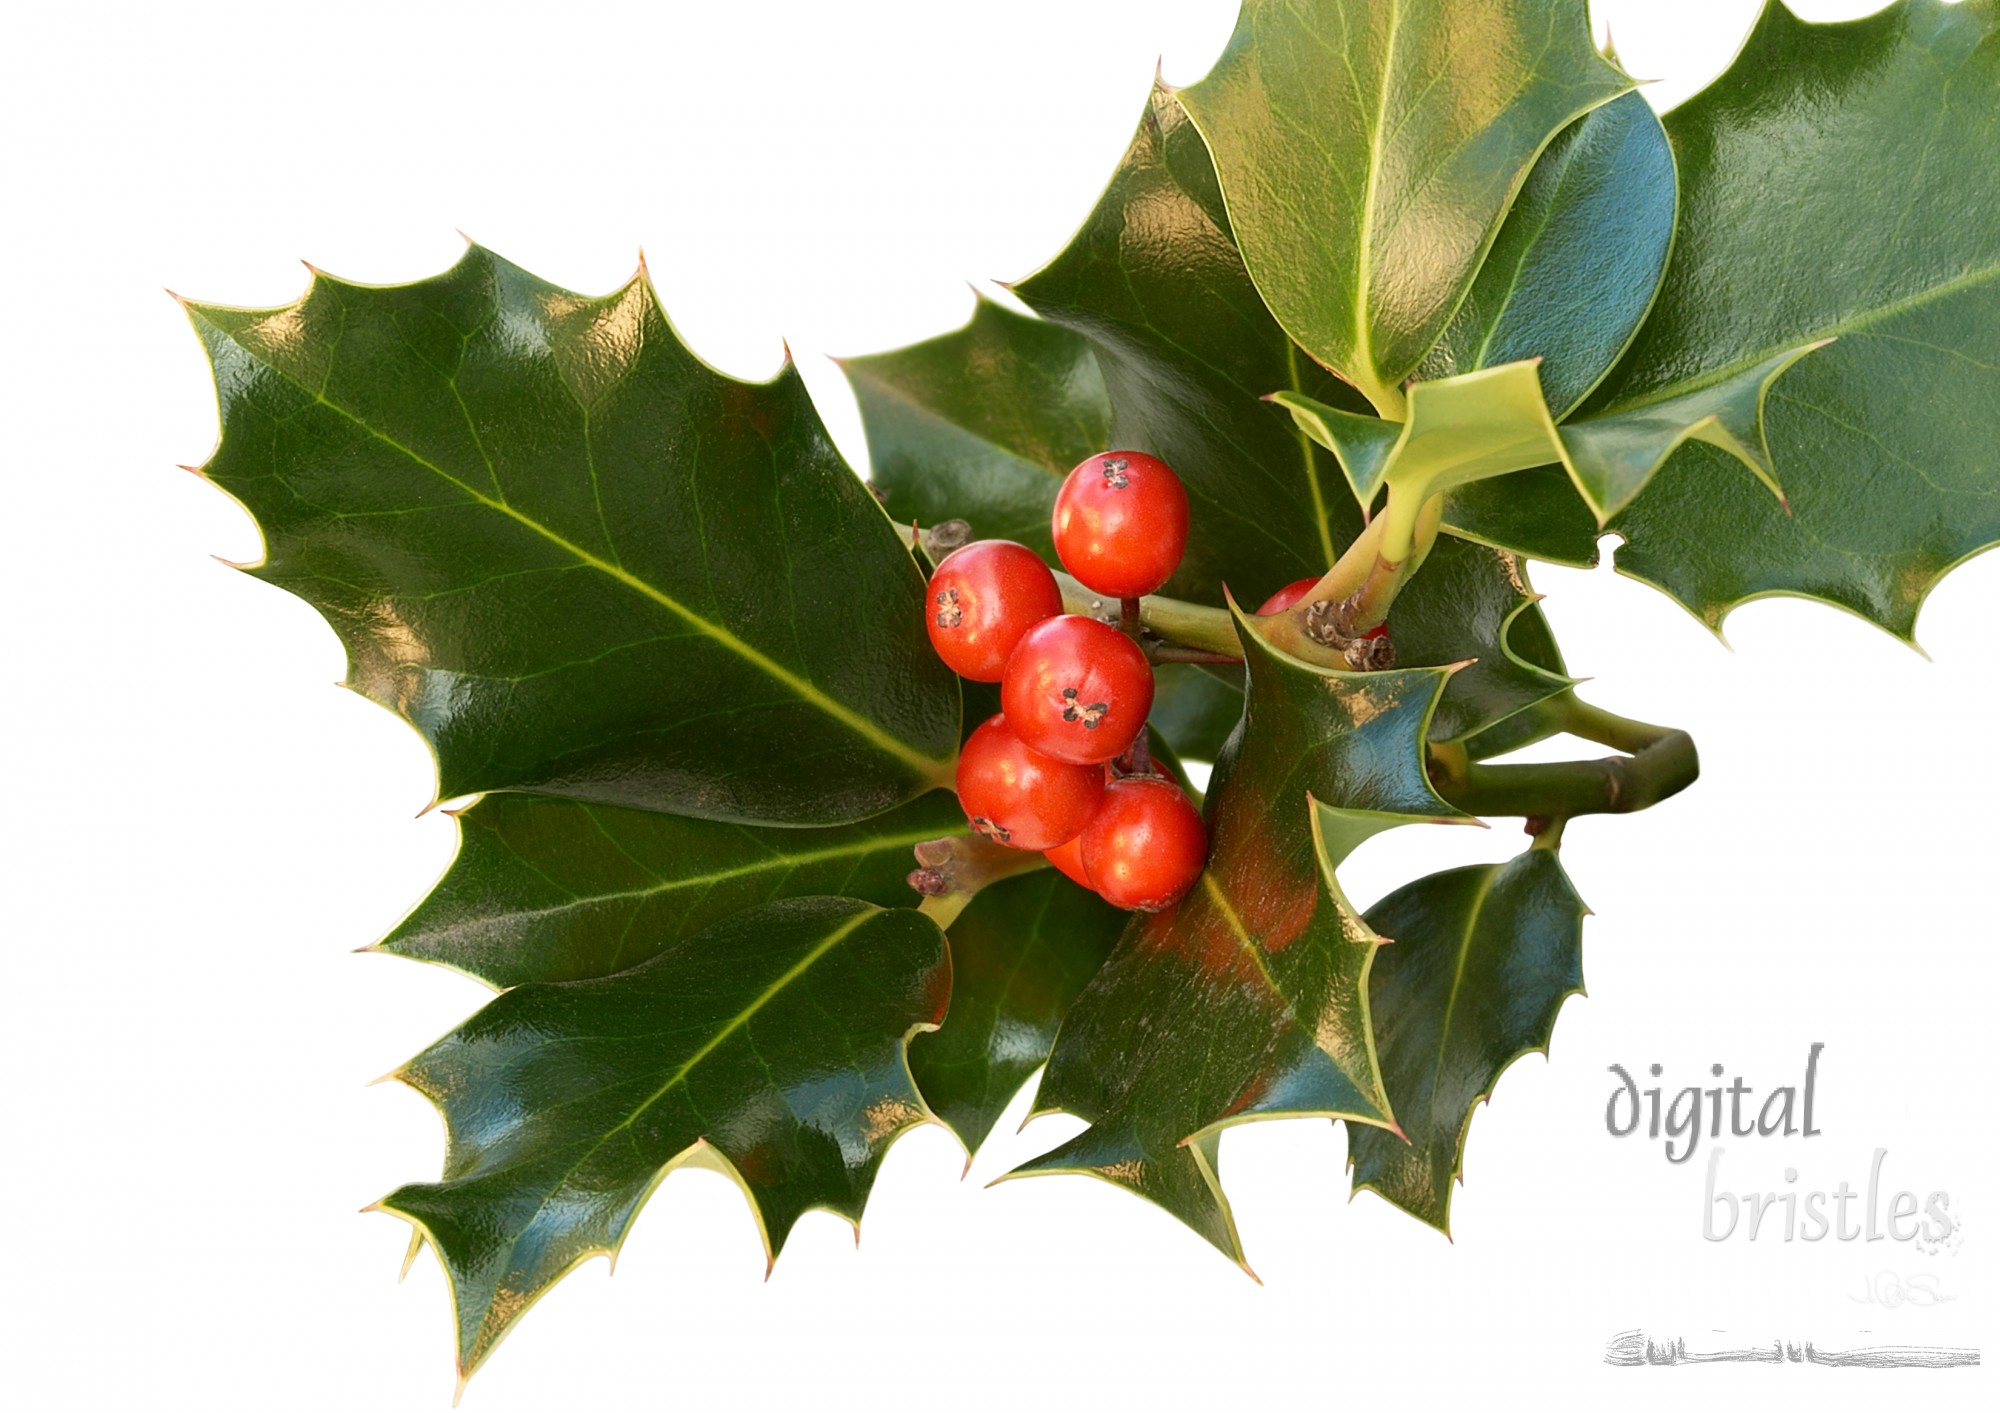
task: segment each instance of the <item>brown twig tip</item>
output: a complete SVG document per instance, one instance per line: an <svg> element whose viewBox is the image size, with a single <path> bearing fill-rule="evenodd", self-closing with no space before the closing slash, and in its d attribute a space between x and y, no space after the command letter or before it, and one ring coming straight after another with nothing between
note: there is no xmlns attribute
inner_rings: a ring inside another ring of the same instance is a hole
<svg viewBox="0 0 2000 1413"><path fill-rule="evenodd" d="M951 836L921 842L914 846L913 853L919 864L931 868L939 867L950 862L956 855L956 842Z"/></svg>
<svg viewBox="0 0 2000 1413"><path fill-rule="evenodd" d="M947 553L969 543L972 537L972 528L968 522L958 517L940 522L922 533L927 550L934 554Z"/></svg>

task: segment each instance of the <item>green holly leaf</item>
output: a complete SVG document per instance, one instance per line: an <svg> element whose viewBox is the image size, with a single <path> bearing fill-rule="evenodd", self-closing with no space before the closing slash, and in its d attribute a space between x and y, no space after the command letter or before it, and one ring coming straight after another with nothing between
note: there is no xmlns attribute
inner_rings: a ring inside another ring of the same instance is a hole
<svg viewBox="0 0 2000 1413"><path fill-rule="evenodd" d="M1448 664L1471 643L1481 644L1482 656L1452 674L1429 725L1432 740L1453 740L1476 734L1577 684L1562 668L1525 565L1513 552L1440 536L1408 590L1391 607L1385 626L1402 662ZM1420 581L1425 592L1413 592Z"/></svg>
<svg viewBox="0 0 2000 1413"><path fill-rule="evenodd" d="M1440 378L1539 357L1541 388L1557 421L1568 415L1614 364L1645 318L1666 265L1675 225L1676 186L1672 152L1659 120L1643 96L1633 90L1587 113L1560 132L1535 163L1462 303L1415 372L1418 379Z"/></svg>
<svg viewBox="0 0 2000 1413"><path fill-rule="evenodd" d="M1553 464L1518 472L1506 477L1464 484L1446 494L1441 527L1447 534L1553 563L1589 568L1597 565L1600 526L1563 466Z"/></svg>
<svg viewBox="0 0 2000 1413"><path fill-rule="evenodd" d="M566 981L604 976L639 964L743 910L789 896L840 895L892 908L916 903L907 880L917 843L966 831L954 794L938 790L891 812L854 824L815 829L764 828L524 794L491 794L458 815L460 842L455 860L435 890L374 949L447 966L503 989L534 981Z"/></svg>
<svg viewBox="0 0 2000 1413"><path fill-rule="evenodd" d="M1785 349L1745 370L1706 381L1676 396L1623 406L1570 420L1560 428L1568 471L1601 525L1632 502L1674 452L1688 442L1707 443L1734 458L1782 500L1783 495L1766 438L1763 415L1773 383L1795 363L1828 343L1822 340Z"/></svg>
<svg viewBox="0 0 2000 1413"><path fill-rule="evenodd" d="M1504 864L1479 865L1435 874L1398 889L1367 912L1367 923L1384 941L1371 972L1369 993L1377 1053L1403 1136L1360 1125L1348 1126L1353 1187L1370 1190L1448 1235L1452 1183L1462 1180L1463 1151L1475 1107L1490 1096L1503 1071L1523 1054L1547 1051L1557 1013L1568 996L1582 992L1581 927L1586 910L1552 850L1536 848Z"/></svg>
<svg viewBox="0 0 2000 1413"><path fill-rule="evenodd" d="M1384 415L1401 416L1401 384L1438 340L1472 284L1513 200L1540 152L1572 121L1633 86L1593 45L1584 0L1501 0L1472 9L1436 0L1247 0L1226 51L1206 78L1180 95L1212 151L1246 263L1277 320L1313 357L1343 375Z"/></svg>
<svg viewBox="0 0 2000 1413"><path fill-rule="evenodd" d="M1676 448L1691 440L1707 442L1733 455L1773 491L1779 492L1761 425L1765 401L1773 382L1804 355L1824 346L1824 341L1789 349L1747 370L1657 403L1609 411L1557 425L1543 397L1536 359L1411 384L1407 392L1408 420L1400 422L1357 414L1291 392L1272 395L1316 442L1336 452L1350 486L1361 505L1371 505L1382 490L1388 490L1386 555L1396 559L1409 552L1417 514L1426 499L1557 462L1601 526L1631 501Z"/></svg>
<svg viewBox="0 0 2000 1413"><path fill-rule="evenodd" d="M900 350L840 361L859 405L871 457L873 482L885 492L888 511L898 522L931 525L953 517L970 521L980 537L1014 539L1054 561L1050 524L1053 497L1072 466L1112 445L1110 403L1092 346L1078 334L1046 321L1025 317L981 296L965 328Z"/></svg>
<svg viewBox="0 0 2000 1413"><path fill-rule="evenodd" d="M913 1074L930 1107L956 1134L970 1155L978 1149L1013 1096L1048 1056L1063 1016L1110 952L1128 916L1049 867L987 886L947 928L953 967L951 1008L941 1029L915 1039L909 1056Z"/></svg>
<svg viewBox="0 0 2000 1413"><path fill-rule="evenodd" d="M1206 814L1211 842L1210 863L1192 892L1168 912L1135 915L1117 947L1065 1018L1037 1097L1037 1112L1066 1111L1090 1121L1086 1132L1016 1170L1016 1175L1084 1173L1129 1189L1159 1204L1240 1263L1243 1255L1215 1167L1220 1129L1253 1119L1316 1113L1390 1128L1394 1122L1378 1069L1368 1017L1367 978L1376 940L1341 891L1334 870L1362 840L1397 824L1457 817L1431 789L1422 756L1425 731L1450 670L1437 667L1357 675L1317 668L1269 648L1240 614L1250 679L1244 723L1217 767Z"/></svg>
<svg viewBox="0 0 2000 1413"><path fill-rule="evenodd" d="M824 1207L857 1223L880 1161L896 1135L930 1119L905 1063L907 1038L942 1018L951 976L941 933L922 914L837 898L797 898L747 910L625 972L590 980L522 985L504 994L395 1073L439 1107L449 1134L443 1179L403 1186L375 1205L408 1221L439 1255L453 1286L460 1380L474 1371L526 1310L562 1275L593 1255L614 1256L644 1201L669 1172L685 1164L719 1168L745 1191L772 1259L803 1212Z"/></svg>
<svg viewBox="0 0 2000 1413"><path fill-rule="evenodd" d="M1156 735L1164 735L1183 757L1213 763L1242 716L1244 697L1241 671L1228 665L1158 664L1154 668L1155 692L1149 723Z"/></svg>
<svg viewBox="0 0 2000 1413"><path fill-rule="evenodd" d="M1588 406L1593 412L1659 405L1819 339L1838 339L1791 371L1769 396L1765 426L1790 513L1757 487L1718 472L1719 454L1700 446L1682 449L1612 526L1630 541L1616 556L1620 571L1663 588L1713 628L1739 602L1776 592L1817 597L1847 608L1908 639L1923 597L1950 567L2000 540L2000 398L1994 395L2000 354L2000 10L1996 0L1905 0L1846 24L1810 24L1770 3L1732 66L1717 82L1665 118L1680 164L1682 208L1678 246L1654 311L1630 351Z"/></svg>
<svg viewBox="0 0 2000 1413"><path fill-rule="evenodd" d="M1531 359L1410 385L1407 395L1408 420L1395 421L1347 412L1293 392L1274 394L1271 400L1288 409L1305 432L1336 452L1353 494L1363 507L1372 506L1381 492L1389 492L1385 513L1390 523L1382 554L1393 561L1409 555L1420 507L1429 499L1464 485L1566 459L1562 440L1541 392L1537 359Z"/></svg>
<svg viewBox="0 0 2000 1413"><path fill-rule="evenodd" d="M1014 289L1043 318L1088 338L1096 353L1113 409L1111 443L1158 455L1176 470L1190 494L1191 524L1187 553L1167 593L1219 604L1224 583L1244 602L1256 603L1290 581L1324 572L1361 527L1334 460L1259 398L1276 389L1295 390L1336 405L1364 406L1301 352L1271 317L1238 254L1208 151L1172 94L1156 87L1130 148L1083 227L1052 262Z"/></svg>
<svg viewBox="0 0 2000 1413"><path fill-rule="evenodd" d="M268 554L251 572L304 598L324 613L350 652L350 686L409 719L437 754L440 799L489 790L526 790L733 821L832 824L868 816L948 782L958 728L957 688L921 631L922 579L884 514L835 452L794 369L757 386L712 371L680 343L643 275L605 299L574 296L474 246L450 272L405 286L367 288L318 275L299 303L269 311L187 306L215 367L223 437L204 473L258 517Z"/></svg>

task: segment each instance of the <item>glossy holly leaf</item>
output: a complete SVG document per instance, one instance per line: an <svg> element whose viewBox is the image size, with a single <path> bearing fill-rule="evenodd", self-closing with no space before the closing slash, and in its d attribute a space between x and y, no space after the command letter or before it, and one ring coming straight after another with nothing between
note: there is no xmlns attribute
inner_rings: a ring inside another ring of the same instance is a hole
<svg viewBox="0 0 2000 1413"><path fill-rule="evenodd" d="M302 301L274 310L187 306L215 367L223 432L204 473L258 517L268 554L251 572L304 598L324 613L349 650L349 685L407 718L437 754L440 799L489 790L524 790L745 822L840 823L883 811L948 780L958 728L958 692L921 631L922 581L884 514L836 453L792 367L766 385L741 384L708 368L680 343L643 275L612 295L592 300L557 289L474 245L450 272L405 286L364 287L317 275Z"/></svg>
<svg viewBox="0 0 2000 1413"><path fill-rule="evenodd" d="M1401 384L1444 333L1539 153L1569 123L1633 86L1594 46L1584 0L1501 0L1475 7L1421 0L1246 0L1229 44L1208 77L1180 94L1215 156L1233 227L1252 275L1280 324L1312 355L1356 386L1383 415L1401 416Z"/></svg>
<svg viewBox="0 0 2000 1413"><path fill-rule="evenodd" d="M1550 562L1585 568L1597 565L1600 526L1562 465L1554 464L1518 472L1504 478L1468 483L1446 493L1442 527L1447 534Z"/></svg>
<svg viewBox="0 0 2000 1413"><path fill-rule="evenodd" d="M412 1223L441 1259L453 1287L461 1380L478 1367L522 1313L565 1273L593 1255L614 1255L647 1197L671 1170L689 1164L718 1168L743 1187L772 1259L806 1209L827 1208L858 1224L869 1188L890 1141L929 1116L908 1072L905 1041L942 1019L951 979L942 935L926 916L839 898L797 898L747 910L627 971L600 978L513 988L395 1073L439 1107L449 1135L443 1179L401 1187L375 1205Z"/></svg>
<svg viewBox="0 0 2000 1413"><path fill-rule="evenodd" d="M839 895L893 908L916 903L907 881L915 844L967 830L953 794L938 790L891 812L854 824L814 829L764 828L524 794L490 794L459 814L460 844L454 861L437 888L373 950L446 965L502 989L533 981L567 981L603 976L637 965L742 910L790 896Z"/></svg>
<svg viewBox="0 0 2000 1413"><path fill-rule="evenodd" d="M1306 433L1335 451L1351 489L1360 505L1371 507L1386 488L1390 527L1383 554L1396 561L1408 554L1419 509L1428 499L1464 485L1566 459L1561 438L1541 392L1537 359L1531 359L1410 385L1407 394L1408 419L1395 421L1346 412L1298 394L1279 393L1271 400L1288 409Z"/></svg>
<svg viewBox="0 0 2000 1413"><path fill-rule="evenodd" d="M1554 657L1556 667L1544 666L1555 650L1524 564L1514 553L1441 535L1410 585L1424 582L1424 593L1404 592L1392 606L1385 624L1402 662L1447 664L1470 643L1482 644L1482 656L1453 673L1432 717L1430 732L1433 740L1453 740L1484 730L1575 685Z"/></svg>
<svg viewBox="0 0 2000 1413"><path fill-rule="evenodd" d="M1658 403L1603 412L1557 425L1541 392L1538 363L1533 359L1411 384L1407 390L1408 420L1399 422L1357 414L1291 392L1272 395L1316 442L1336 452L1351 489L1364 506L1388 489L1389 537L1384 552L1394 557L1407 550L1418 511L1426 499L1554 463L1560 465L1600 526L1634 498L1676 448L1691 440L1709 443L1731 454L1775 493L1778 489L1761 423L1767 395L1776 378L1823 342L1786 350L1756 366Z"/></svg>
<svg viewBox="0 0 2000 1413"><path fill-rule="evenodd" d="M900 522L930 525L954 517L968 520L981 538L1005 538L1027 544L1053 562L1050 528L1051 503L1063 477L1081 460L1112 446L1110 402L1091 346L1081 336L1052 323L1023 316L981 296L965 328L900 350L840 361L857 398L872 462L871 480L886 493L889 513Z"/></svg>
<svg viewBox="0 0 2000 1413"><path fill-rule="evenodd" d="M1430 787L1422 757L1425 730L1449 672L1437 667L1355 675L1316 668L1269 648L1240 615L1250 682L1244 724L1218 763L1206 813L1211 859L1195 889L1168 912L1135 915L1114 952L1065 1019L1038 1094L1036 1112L1065 1111L1090 1121L1088 1131L1016 1170L1016 1174L1085 1173L1127 1188L1159 1204L1240 1263L1244 1257L1216 1173L1217 1136L1229 1124L1285 1115L1319 1114L1392 1128L1368 1021L1367 978L1376 940L1341 892L1334 870L1362 840L1397 824L1456 817Z"/></svg>
<svg viewBox="0 0 2000 1413"><path fill-rule="evenodd" d="M933 1111L956 1133L969 1155L978 1149L1013 1096L1048 1056L1063 1016L1111 950L1128 916L1050 868L1000 881L983 889L947 929L953 967L951 1009L939 1031L917 1037L910 1050L912 1074Z"/></svg>
<svg viewBox="0 0 2000 1413"><path fill-rule="evenodd" d="M1166 593L1220 604L1223 584L1252 605L1292 580L1325 572L1361 525L1333 457L1302 435L1282 412L1258 401L1266 393L1285 388L1358 410L1365 406L1296 348L1267 311L1237 252L1207 149L1171 93L1156 88L1135 138L1097 205L1066 249L1014 291L1047 320L1086 336L1095 350L1113 408L1112 443L1158 455L1176 470L1188 489L1192 520L1187 555Z"/></svg>
<svg viewBox="0 0 2000 1413"><path fill-rule="evenodd" d="M1210 667L1191 664L1159 664L1154 668L1155 694L1149 723L1156 734L1162 735L1186 758L1213 763L1242 716L1244 697L1241 671L1229 666Z"/></svg>
<svg viewBox="0 0 2000 1413"><path fill-rule="evenodd" d="M1547 1051L1557 1013L1568 996L1582 992L1581 927L1586 910L1552 850L1532 849L1509 862L1439 872L1395 891L1368 912L1367 923L1384 940L1370 977L1370 1000L1377 1052L1404 1138L1358 1124L1347 1126L1354 1189L1368 1189L1447 1234L1452 1183L1462 1180L1463 1152L1475 1106L1489 1098L1504 1069L1523 1054Z"/></svg>
<svg viewBox="0 0 2000 1413"><path fill-rule="evenodd" d="M1682 209L1677 249L1654 311L1629 353L1587 406L1590 412L1654 407L1812 341L1837 338L1786 375L1770 394L1764 425L1791 513L1760 488L1724 474L1720 456L1706 447L1683 448L1612 527L1630 540L1616 555L1620 571L1663 588L1713 628L1738 603L1775 592L1825 598L1908 639L1924 595L1950 567L2000 539L2000 396L2000 164L2000 7L1991 0L1903 0L1876 14L1843 24L1807 24L1776 3L1767 6L1733 66L1713 85L1665 118L1680 164Z"/></svg>
<svg viewBox="0 0 2000 1413"><path fill-rule="evenodd" d="M1826 345L1824 339L1786 349L1746 369L1708 381L1677 396L1602 411L1570 420L1559 429L1570 475L1601 524L1631 503L1676 450L1690 442L1706 443L1733 458L1783 501L1764 427L1764 413L1774 382L1798 361Z"/></svg>
<svg viewBox="0 0 2000 1413"><path fill-rule="evenodd" d="M1615 363L1646 315L1666 265L1675 225L1676 187L1672 152L1659 120L1643 96L1633 90L1587 113L1559 133L1534 165L1463 301L1415 372L1418 379L1435 379L1539 357L1541 389L1556 420L1567 416Z"/></svg>

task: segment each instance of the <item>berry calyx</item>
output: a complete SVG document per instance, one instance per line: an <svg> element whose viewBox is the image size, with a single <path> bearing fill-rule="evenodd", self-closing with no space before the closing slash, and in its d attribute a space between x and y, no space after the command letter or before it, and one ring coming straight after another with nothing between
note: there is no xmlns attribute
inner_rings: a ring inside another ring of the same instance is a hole
<svg viewBox="0 0 2000 1413"><path fill-rule="evenodd" d="M1079 851L1085 873L1104 900L1127 910L1160 911L1176 903L1193 885L1206 862L1207 838L1199 813L1177 785L1159 777L1134 775L1109 782L1098 807L1080 837Z"/></svg>
<svg viewBox="0 0 2000 1413"><path fill-rule="evenodd" d="M1189 510L1185 489L1177 475L1161 460L1138 451L1111 451L1085 459L1070 472L1056 498L1051 520L1056 552L1067 570L1094 592L1115 598L1137 598L1157 591L1177 568L1188 540Z"/></svg>
<svg viewBox="0 0 2000 1413"><path fill-rule="evenodd" d="M1033 551L1018 543L1002 540L981 540L962 546L945 557L930 580L926 609L926 623L931 643L942 660L962 677L985 682L1000 682L1008 656L1021 637L1032 625L1062 612L1061 594L1051 571Z"/></svg>
<svg viewBox="0 0 2000 1413"><path fill-rule="evenodd" d="M1081 765L1104 763L1124 751L1147 720L1155 690L1152 673L1143 652L1130 638L1106 624L1078 615L1061 615L1036 624L1022 636L1006 666L1001 689L1002 712L1013 729L1030 747L1054 758Z"/></svg>
<svg viewBox="0 0 2000 1413"><path fill-rule="evenodd" d="M1052 849L1075 838L1092 817L1106 789L1102 769L1058 761L1030 748L1001 715L994 715L974 731L961 750L955 781L961 807L974 831L1008 847L1038 851Z"/></svg>
<svg viewBox="0 0 2000 1413"><path fill-rule="evenodd" d="M1057 869L1072 880L1086 888L1094 888L1082 865L1079 837L1044 852L1045 858Z"/></svg>

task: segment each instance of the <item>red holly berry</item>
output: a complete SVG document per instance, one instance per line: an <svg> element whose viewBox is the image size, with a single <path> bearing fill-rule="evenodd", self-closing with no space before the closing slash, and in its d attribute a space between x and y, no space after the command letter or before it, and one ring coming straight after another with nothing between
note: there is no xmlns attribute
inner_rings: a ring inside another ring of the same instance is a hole
<svg viewBox="0 0 2000 1413"><path fill-rule="evenodd" d="M1187 542L1189 514L1186 492L1179 478L1163 461L1138 451L1113 451L1089 457L1070 472L1056 498L1052 518L1055 549L1065 568L1094 592L1116 598L1140 597L1158 590L1178 566Z"/></svg>
<svg viewBox="0 0 2000 1413"><path fill-rule="evenodd" d="M1207 840L1200 816L1182 790L1172 781L1151 776L1129 776L1112 781L1080 837L1080 855L1086 875L1105 900L1121 908L1158 912L1178 901L1196 881L1206 860Z"/></svg>
<svg viewBox="0 0 2000 1413"><path fill-rule="evenodd" d="M999 682L1010 652L1030 626L1062 612L1061 594L1051 571L1031 549L1009 540L980 540L953 551L940 563L930 582L925 616L930 640L940 657L959 675L978 681Z"/></svg>
<svg viewBox="0 0 2000 1413"><path fill-rule="evenodd" d="M1125 750L1145 722L1153 700L1154 684L1151 669L1139 647L1122 632L1096 620L1078 615L1061 615L1036 624L1022 636L1006 666L1001 689L1002 710L1011 726L1029 746L1057 759L1080 764L1101 764Z"/></svg>
<svg viewBox="0 0 2000 1413"><path fill-rule="evenodd" d="M1045 858L1061 872L1074 881L1087 888L1093 887L1082 865L1079 837L1044 852Z"/></svg>
<svg viewBox="0 0 2000 1413"><path fill-rule="evenodd" d="M1022 741L1002 714L987 719L962 747L955 780L959 801L972 829L999 843L1024 850L1045 851L1074 839L1091 818L1105 791L1104 773L1100 768L1060 762L1035 751Z"/></svg>
<svg viewBox="0 0 2000 1413"><path fill-rule="evenodd" d="M1294 606L1319 582L1317 577L1307 577L1288 584L1271 595L1256 612L1261 616L1280 613Z"/></svg>

